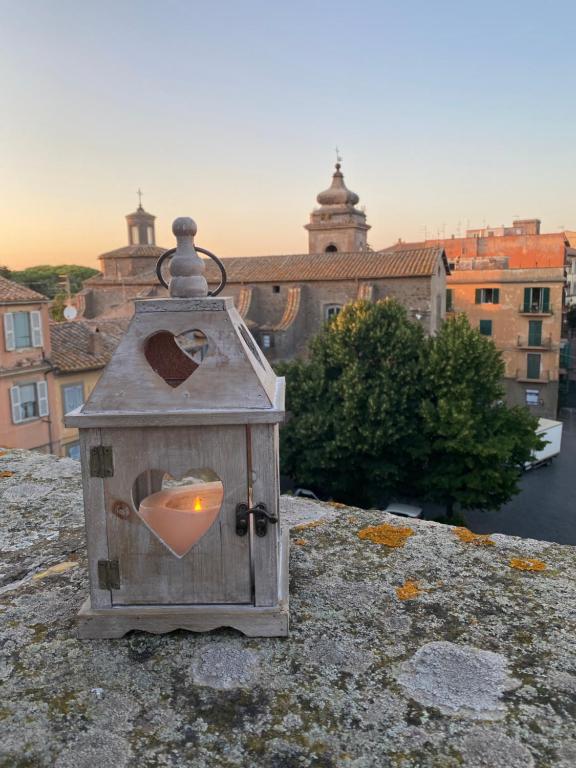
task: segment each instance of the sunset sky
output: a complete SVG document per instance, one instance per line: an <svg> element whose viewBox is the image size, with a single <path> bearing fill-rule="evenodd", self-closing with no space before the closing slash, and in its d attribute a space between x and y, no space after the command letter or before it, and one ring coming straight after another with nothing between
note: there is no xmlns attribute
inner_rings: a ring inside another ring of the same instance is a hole
<svg viewBox="0 0 576 768"><path fill-rule="evenodd" d="M0 0L0 263L15 269L42 263L75 263L97 266L97 254L126 244L124 215L137 207L137 187L144 189L143 206L157 216L157 243L172 248L171 220L178 215L192 215L198 223L198 243L223 256L307 251L305 224L318 192L328 186L338 144L347 185L359 194L372 228L368 240L375 249L406 239L462 232L468 226L508 224L516 216L542 218L544 232L576 227L576 111L575 2L516 0L450 2L423 0L347 2L316 0L271 1L115 0Z"/></svg>

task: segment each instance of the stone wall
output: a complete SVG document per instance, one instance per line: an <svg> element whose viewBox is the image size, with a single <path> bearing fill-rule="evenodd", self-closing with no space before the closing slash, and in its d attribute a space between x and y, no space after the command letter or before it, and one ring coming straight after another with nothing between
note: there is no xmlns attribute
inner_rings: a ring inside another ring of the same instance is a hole
<svg viewBox="0 0 576 768"><path fill-rule="evenodd" d="M2 634L0 673L3 682L0 710L0 765L6 768L151 768L162 766L255 768L572 768L576 763L576 742L573 723L576 680L573 621L576 592L575 548L499 535L478 538L461 529L370 512L284 498L281 507L284 524L292 525L290 571L291 633L288 639L248 639L226 628L198 636L180 631L161 636L135 633L114 641L79 641L75 633L75 614L88 592L79 464L71 460L12 450L0 456L0 587Z"/></svg>

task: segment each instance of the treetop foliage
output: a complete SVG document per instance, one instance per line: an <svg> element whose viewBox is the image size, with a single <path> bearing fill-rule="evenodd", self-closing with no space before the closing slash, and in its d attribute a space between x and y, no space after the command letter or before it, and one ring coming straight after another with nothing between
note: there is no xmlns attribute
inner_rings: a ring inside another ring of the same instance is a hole
<svg viewBox="0 0 576 768"><path fill-rule="evenodd" d="M381 504L392 495L408 495L428 498L445 503L450 513L455 502L463 507L496 508L515 494L522 465L529 460L532 450L541 446L535 432L537 421L523 408L510 408L502 403L504 364L492 341L471 328L465 316L446 319L436 337L426 337L420 325L409 319L404 308L392 299L375 303L359 302L346 305L337 317L331 320L311 344L309 359L280 365L279 372L286 375L289 419L282 431L282 470L300 483L344 502L362 505Z"/></svg>
<svg viewBox="0 0 576 768"><path fill-rule="evenodd" d="M73 295L82 289L83 281L97 274L98 270L88 267L76 265L41 265L17 271L13 271L3 267L1 275L24 285L52 299L58 294L65 291L61 275L68 275L70 279L70 288Z"/></svg>

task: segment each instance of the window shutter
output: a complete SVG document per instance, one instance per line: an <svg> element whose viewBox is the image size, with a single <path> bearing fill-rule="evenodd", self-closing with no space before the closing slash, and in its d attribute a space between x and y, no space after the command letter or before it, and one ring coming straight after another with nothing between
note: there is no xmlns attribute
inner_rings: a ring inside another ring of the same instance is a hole
<svg viewBox="0 0 576 768"><path fill-rule="evenodd" d="M11 351L15 349L15 341L14 326L13 313L9 312L4 314L4 335L5 347L6 351Z"/></svg>
<svg viewBox="0 0 576 768"><path fill-rule="evenodd" d="M493 304L499 304L499 288L495 288L494 290L493 288Z"/></svg>
<svg viewBox="0 0 576 768"><path fill-rule="evenodd" d="M42 322L41 313L38 311L34 311L30 313L31 325L32 339L32 343L33 347L43 347Z"/></svg>
<svg viewBox="0 0 576 768"><path fill-rule="evenodd" d="M524 289L524 303L523 310L524 312L528 312L530 311L531 301L531 289L527 287L527 288Z"/></svg>
<svg viewBox="0 0 576 768"><path fill-rule="evenodd" d="M550 289L549 287L545 287L542 289L543 293L543 312L549 312L550 310Z"/></svg>
<svg viewBox="0 0 576 768"><path fill-rule="evenodd" d="M12 420L14 424L19 424L22 420L21 416L20 403L20 392L18 386L14 386L10 388L10 394L12 414Z"/></svg>
<svg viewBox="0 0 576 768"><path fill-rule="evenodd" d="M46 416L49 414L48 393L47 388L47 384L44 380L37 383L38 408L38 412L40 417Z"/></svg>
<svg viewBox="0 0 576 768"><path fill-rule="evenodd" d="M475 302L476 304L480 304L481 302L481 293L482 289L478 289L478 287L475 292Z"/></svg>

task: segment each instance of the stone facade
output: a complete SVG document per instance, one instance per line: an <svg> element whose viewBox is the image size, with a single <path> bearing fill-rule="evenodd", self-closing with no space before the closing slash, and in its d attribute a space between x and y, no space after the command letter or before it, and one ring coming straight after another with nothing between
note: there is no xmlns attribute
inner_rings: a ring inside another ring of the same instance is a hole
<svg viewBox="0 0 576 768"><path fill-rule="evenodd" d="M284 360L305 355L310 341L320 330L326 321L347 303L359 299L374 301L388 297L397 298L416 322L421 322L428 334L436 332L444 315L447 262L441 248L432 246L398 254L373 252L367 246L366 235L369 229L364 212L355 208L360 198L345 186L342 171L337 163L331 186L316 197L320 207L312 212L306 228L309 233L309 253L280 256L260 256L222 259L227 271L228 281L225 293L234 297L237 307L267 356L272 360ZM88 280L78 299L85 318L125 318L132 316L134 299L165 296L167 291L159 285L155 272L156 261L165 250L155 245L154 217L141 209L127 216L129 245L101 255L102 275ZM213 262L206 260L206 276L212 290L218 285L220 274Z"/></svg>

